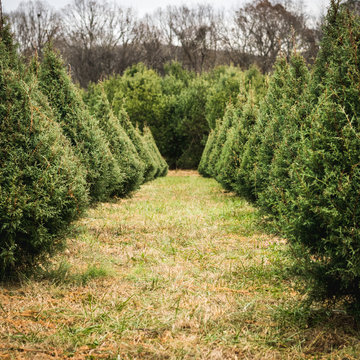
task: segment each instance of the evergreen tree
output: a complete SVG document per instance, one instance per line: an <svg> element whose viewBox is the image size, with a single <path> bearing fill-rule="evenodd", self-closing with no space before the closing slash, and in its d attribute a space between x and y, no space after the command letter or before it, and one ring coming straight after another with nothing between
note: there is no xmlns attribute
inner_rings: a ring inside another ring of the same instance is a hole
<svg viewBox="0 0 360 360"><path fill-rule="evenodd" d="M202 77L195 77L189 84L189 86L183 89L177 99L177 104L180 120L177 130L183 139L182 151L176 162L176 167L182 168L193 169L197 168L204 148L209 131L209 126L207 121L205 112L206 96L208 89L208 83Z"/></svg>
<svg viewBox="0 0 360 360"><path fill-rule="evenodd" d="M216 171L216 165L220 158L223 146L226 140L228 130L233 126L233 121L237 118L239 109L236 109L233 104L228 104L224 117L221 123L219 123L219 127L215 133L216 137L215 137L213 146L209 155L208 166L208 172L211 177L215 178L217 174Z"/></svg>
<svg viewBox="0 0 360 360"><path fill-rule="evenodd" d="M208 168L209 156L213 147L215 140L217 132L216 131L219 127L219 125L217 125L214 130L210 130L210 132L203 152L202 155L198 168L199 173L203 176L206 177L210 177L210 172L209 174Z"/></svg>
<svg viewBox="0 0 360 360"><path fill-rule="evenodd" d="M278 58L274 66L274 71L269 81L269 86L266 95L260 105L258 119L253 133L249 139L244 156L242 167L248 172L247 176L252 183L252 193L248 194L250 198L254 197L256 200L259 194L267 184L267 175L271 164L272 154L272 146L276 146L276 141L273 137L278 135L273 131L278 123L277 112L281 112L282 108L281 104L286 101L287 95L285 85L290 74L289 66L285 58ZM287 116L287 113L283 114L280 116ZM269 125L274 122L273 126Z"/></svg>
<svg viewBox="0 0 360 360"><path fill-rule="evenodd" d="M221 153L227 137L228 130L233 126L235 121L240 115L242 111L243 106L246 101L246 94L239 94L238 99L236 105L229 103L225 112L224 117L220 123L219 121L219 126L215 133L215 137L214 141L213 146L209 155L208 166L208 171L211 177L217 177L217 169L216 165L220 160Z"/></svg>
<svg viewBox="0 0 360 360"><path fill-rule="evenodd" d="M309 72L305 60L300 56L295 54L290 58L289 65L284 58L276 61L275 70L270 80L268 93L262 105L260 114L264 119L265 126L257 152L255 177L256 176L258 204L266 213L274 213L279 201L274 190L274 183L278 180L269 176L274 165L274 154L278 149L284 137L284 133L291 136L297 135L299 131L296 116L300 115L297 109L303 98L304 91L307 87L309 79ZM285 175L284 181L286 181L286 169L282 168L281 181ZM289 134L289 128L294 133ZM298 143L293 139L293 145Z"/></svg>
<svg viewBox="0 0 360 360"><path fill-rule="evenodd" d="M240 87L244 82L244 73L239 68L222 66L213 70L209 75L211 85L208 90L205 108L206 114L206 118L211 129L214 129L216 125L216 120L224 117L226 108L229 101L235 102L240 91Z"/></svg>
<svg viewBox="0 0 360 360"><path fill-rule="evenodd" d="M109 144L100 128L97 120L91 116L84 103L79 92L64 69L63 63L59 57L55 52L48 48L45 52L44 58L39 71L39 79L42 91L46 94L54 110L55 115L65 134L74 147L76 153L81 160L87 171L87 181L90 186L90 195L93 201L105 201L112 195L122 191L122 186L125 174L121 172L109 148Z"/></svg>
<svg viewBox="0 0 360 360"><path fill-rule="evenodd" d="M310 297L317 300L345 300L359 316L360 292L360 233L359 226L360 210L359 204L360 184L360 117L360 87L359 53L360 43L360 19L333 2L327 18L324 33L332 33L331 37L324 36L322 47L328 49L330 41L332 48L326 61L317 61L316 66L325 66L327 72L322 77L322 94L301 128L300 141L298 153L289 170L291 184L281 210L282 225L283 231L297 252L298 265L296 270L306 282ZM320 88L313 83L311 87L311 97L315 98ZM318 82L321 69L316 69L312 82Z"/></svg>
<svg viewBox="0 0 360 360"><path fill-rule="evenodd" d="M28 83L24 82L23 77L20 73L9 68L8 60L12 55L8 53L8 44L0 40L0 195L0 274L4 276L23 271L43 260L64 244L64 234L72 221L81 215L88 202L87 188L85 178L86 172L75 155L70 144L63 134L61 129L54 119L54 115L41 91L35 78L28 76Z"/></svg>
<svg viewBox="0 0 360 360"><path fill-rule="evenodd" d="M143 182L144 165L140 159L135 147L132 143L125 131L114 114L104 91L102 83L96 85L90 84L87 91L84 95L84 100L89 107L90 111L97 119L101 128L105 135L109 143L110 149L121 171L124 175L122 186L116 190L115 195L120 196L125 196L137 189Z"/></svg>
<svg viewBox="0 0 360 360"><path fill-rule="evenodd" d="M160 176L162 177L167 175L168 171L168 166L166 162L162 156L161 155L154 138L149 127L145 126L143 132L143 136L145 140L145 141L148 145L148 147L153 155L153 157L157 165L158 171L158 175L156 176Z"/></svg>
<svg viewBox="0 0 360 360"><path fill-rule="evenodd" d="M151 156L143 138L138 129L134 127L130 120L128 115L124 109L120 109L118 113L118 118L122 127L123 127L134 146L138 154L144 165L144 182L150 181L154 179L157 171L156 164L153 157Z"/></svg>
<svg viewBox="0 0 360 360"><path fill-rule="evenodd" d="M239 117L233 120L233 126L228 131L225 143L222 149L221 155L216 167L217 179L222 185L227 190L237 191L236 184L239 169L243 155L245 145L250 135L256 120L257 114L257 108L255 101L254 93L250 90L247 102L241 112L237 116Z"/></svg>

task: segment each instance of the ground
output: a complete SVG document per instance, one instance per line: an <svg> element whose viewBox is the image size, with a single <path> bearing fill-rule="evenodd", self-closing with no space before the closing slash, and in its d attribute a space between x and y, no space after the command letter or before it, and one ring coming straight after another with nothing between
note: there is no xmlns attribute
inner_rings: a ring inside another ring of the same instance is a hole
<svg viewBox="0 0 360 360"><path fill-rule="evenodd" d="M77 222L67 242L69 247L32 276L18 284L3 284L0 288L0 359L241 359L360 359L359 333L353 320L340 310L328 312L323 309L308 309L301 305L303 298L295 289L293 281L284 270L287 265L286 242L260 230L257 211L245 201L225 191L213 180L203 178L193 171L171 171L168 177L159 179L145 185L131 198L100 204L87 212L86 216Z"/></svg>

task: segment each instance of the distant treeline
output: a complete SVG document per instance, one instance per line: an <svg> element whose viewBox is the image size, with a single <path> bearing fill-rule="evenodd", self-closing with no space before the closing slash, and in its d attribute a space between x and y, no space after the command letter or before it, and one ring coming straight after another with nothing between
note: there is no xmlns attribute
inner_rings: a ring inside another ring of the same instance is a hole
<svg viewBox="0 0 360 360"><path fill-rule="evenodd" d="M97 0L75 0L60 11L56 11L43 1L30 1L21 3L17 10L8 14L21 53L28 56L36 51L41 58L44 46L49 42L53 43L70 66L74 79L84 88L90 81L95 82L111 74L122 74L129 66L141 62L163 74L165 63L172 61L180 61L187 70L198 72L207 71L219 65L232 65L247 68L252 64L257 64L263 73L271 70L277 56L281 53L289 57L294 48L303 55L307 62L312 63L316 56L321 35L320 26L321 19L312 19L295 0L261 0L251 1L231 11L224 12L209 5L183 6L168 6L142 18L137 17L133 9L121 7L113 2Z"/></svg>

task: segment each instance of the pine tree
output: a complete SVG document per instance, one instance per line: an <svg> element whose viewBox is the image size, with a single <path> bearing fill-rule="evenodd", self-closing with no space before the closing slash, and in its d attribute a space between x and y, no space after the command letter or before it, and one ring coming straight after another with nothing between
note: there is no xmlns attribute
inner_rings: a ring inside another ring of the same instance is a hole
<svg viewBox="0 0 360 360"><path fill-rule="evenodd" d="M99 123L100 127L104 133L109 143L110 149L121 171L124 175L122 186L117 189L116 196L125 196L137 189L143 182L144 165L140 159L135 147L132 143L125 131L114 114L104 91L102 83L96 85L90 84L87 91L84 95L84 99L89 108L90 112L96 117Z"/></svg>
<svg viewBox="0 0 360 360"><path fill-rule="evenodd" d="M233 104L229 103L225 112L224 117L218 129L215 133L216 135L213 146L210 153L208 163L208 171L211 176L215 178L217 175L217 169L216 165L220 160L220 158L224 144L225 143L228 131L234 124L235 119L236 119L240 116L242 109L241 104L234 106Z"/></svg>
<svg viewBox="0 0 360 360"><path fill-rule="evenodd" d="M257 204L267 213L275 213L280 200L274 191L274 183L278 182L279 178L270 178L271 171L274 166L274 156L283 140L284 133L291 136L294 136L299 133L296 115L300 115L297 108L303 98L303 94L307 87L309 79L309 72L305 61L301 56L294 54L290 59L288 64L285 59L279 59L276 63L274 72L271 78L268 93L262 106L260 116L263 116L265 125L261 141L257 150L255 175L257 184L257 195L258 199ZM283 173L280 175L286 177L286 169L282 169ZM298 144L295 140L292 145ZM289 130L294 132L289 134Z"/></svg>
<svg viewBox="0 0 360 360"><path fill-rule="evenodd" d="M86 172L75 155L70 144L63 134L61 129L54 119L54 115L45 98L39 90L37 80L29 75L26 83L18 71L8 67L10 57L6 43L0 41L0 191L0 276L10 276L28 269L46 258L64 244L64 234L72 221L81 215L88 202L87 188L85 178Z"/></svg>
<svg viewBox="0 0 360 360"><path fill-rule="evenodd" d="M151 129L147 126L145 126L143 131L143 135L144 139L148 146L148 147L153 155L155 161L159 170L157 176L161 176L162 177L167 175L168 171L168 166L165 160L162 156L157 146L154 138L152 134Z"/></svg>
<svg viewBox="0 0 360 360"><path fill-rule="evenodd" d="M121 191L125 176L119 168L109 148L109 144L100 128L97 120L91 116L84 103L79 92L64 69L64 65L60 58L55 52L48 48L45 52L43 61L39 71L39 78L41 89L47 97L53 108L57 120L61 126L66 136L71 142L78 157L79 157L87 171L87 181L90 186L90 195L93 201L105 201L112 195Z"/></svg>
<svg viewBox="0 0 360 360"><path fill-rule="evenodd" d="M283 221L283 231L297 252L298 265L296 270L305 280L310 298L318 300L344 300L359 314L360 292L360 232L359 227L360 209L359 205L360 183L360 102L360 76L359 59L360 37L360 20L334 2L327 17L324 33L332 33L331 37L324 36L322 47L325 49L333 46L328 58L316 62L316 67L325 67L327 72L321 76L322 86L316 86L322 69L316 69L311 88L313 100L321 89L321 94L302 126L298 153L289 170L291 183L281 214Z"/></svg>
<svg viewBox="0 0 360 360"><path fill-rule="evenodd" d="M233 126L228 131L225 143L222 149L219 161L216 166L217 168L217 179L225 189L237 192L236 183L239 169L243 155L245 145L251 133L257 117L257 108L255 101L254 93L250 90L247 102L239 115L238 113L238 118L233 120Z"/></svg>
<svg viewBox="0 0 360 360"><path fill-rule="evenodd" d="M121 125L124 129L137 150L138 154L144 165L144 182L150 181L154 179L157 171L156 164L151 156L142 136L137 128L134 127L130 120L128 115L123 108L118 111L118 118Z"/></svg>
<svg viewBox="0 0 360 360"><path fill-rule="evenodd" d="M206 177L210 177L210 172L209 174L208 168L209 156L212 150L215 140L217 132L216 130L220 127L217 125L214 130L210 130L210 132L204 149L202 154L198 168L199 173L203 176Z"/></svg>

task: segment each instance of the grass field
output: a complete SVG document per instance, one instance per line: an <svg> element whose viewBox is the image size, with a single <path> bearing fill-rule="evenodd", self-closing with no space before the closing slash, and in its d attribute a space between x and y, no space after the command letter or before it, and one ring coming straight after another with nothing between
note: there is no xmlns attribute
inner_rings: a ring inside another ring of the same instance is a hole
<svg viewBox="0 0 360 360"><path fill-rule="evenodd" d="M0 359L283 359L360 359L359 331L351 318L340 311L327 312L323 309L306 309L300 305L301 296L295 291L291 280L284 274L286 242L260 232L257 225L258 213L243 200L223 191L214 180L201 178L194 172L170 172L169 176L145 185L132 198L99 205L74 225L74 230L68 240L68 249L54 259L53 263L20 284L3 284L0 289Z"/></svg>

